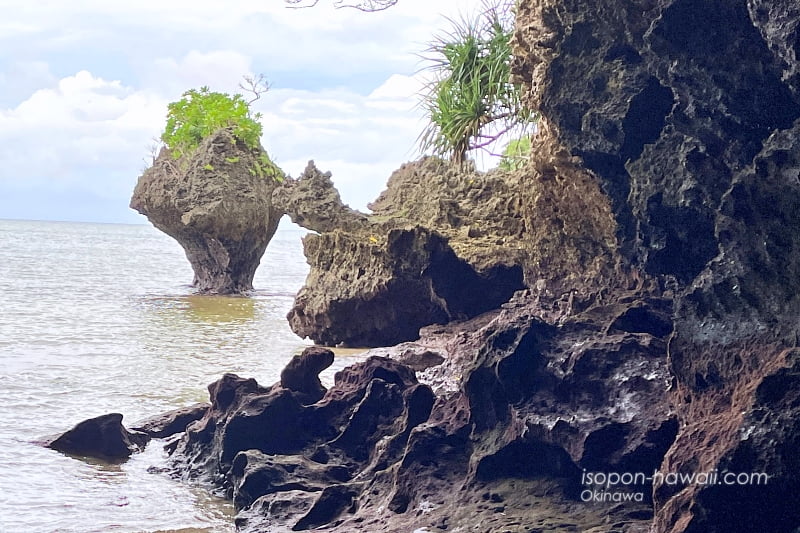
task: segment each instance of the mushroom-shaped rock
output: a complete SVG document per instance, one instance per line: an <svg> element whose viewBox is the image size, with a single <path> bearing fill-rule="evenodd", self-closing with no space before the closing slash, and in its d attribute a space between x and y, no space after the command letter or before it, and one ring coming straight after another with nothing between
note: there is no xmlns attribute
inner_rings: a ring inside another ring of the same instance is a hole
<svg viewBox="0 0 800 533"><path fill-rule="evenodd" d="M266 153L261 148L251 149L225 128L205 139L193 154L176 159L168 148L163 149L153 164L139 179L130 204L132 208L145 215L154 226L174 238L181 244L194 271L194 285L203 293L234 294L252 289L252 280L267 245L277 228L282 212L273 208L271 197L277 182L282 177L275 167L264 163Z"/></svg>
<svg viewBox="0 0 800 533"><path fill-rule="evenodd" d="M147 434L128 430L122 425L123 414L112 413L83 421L68 431L52 439L47 440L44 444L48 447L67 454L91 457L107 460L116 460L125 459L135 452L142 450L150 439Z"/></svg>
<svg viewBox="0 0 800 533"><path fill-rule="evenodd" d="M326 391L318 376L320 372L329 367L334 362L334 354L332 350L317 346L312 346L307 348L299 355L294 356L281 373L281 386L288 389L301 393L310 404L322 399Z"/></svg>

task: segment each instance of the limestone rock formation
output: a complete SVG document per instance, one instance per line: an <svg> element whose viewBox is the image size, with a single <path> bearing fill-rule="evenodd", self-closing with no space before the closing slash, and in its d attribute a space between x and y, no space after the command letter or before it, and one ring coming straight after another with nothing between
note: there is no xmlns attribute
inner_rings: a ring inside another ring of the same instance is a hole
<svg viewBox="0 0 800 533"><path fill-rule="evenodd" d="M790 0L668 0L594 3L582 1L530 0L520 3L516 36L516 75L527 84L529 105L543 114L543 143L565 154L597 180L607 197L617 225L618 251L631 266L668 288L675 299L675 332L670 342L671 398L677 409L680 431L662 466L665 472L696 473L718 469L738 473L764 472L770 476L768 486L656 486L656 514L653 527L655 533L764 531L789 532L800 526L800 511L786 495L800 491L800 466L789 452L799 441L794 415L797 384L791 377L795 363L800 309L800 110L800 9Z"/></svg>
<svg viewBox="0 0 800 533"><path fill-rule="evenodd" d="M272 207L271 195L279 177L265 172L259 159L264 150L251 150L224 128L203 141L195 153L176 160L168 149L163 149L158 157L139 179L131 201L131 207L145 215L154 226L177 240L184 249L194 271L194 286L202 292L220 294L236 294L252 289L252 279L267 245L277 228L282 212Z"/></svg>
<svg viewBox="0 0 800 533"><path fill-rule="evenodd" d="M325 345L384 346L418 338L419 328L431 324L469 318L499 306L524 286L523 251L518 238L523 228L515 213L514 176L500 174L489 176L459 172L445 162L430 158L404 166L390 178L387 190L374 205L375 215L367 216L343 205L329 177L311 164L297 180L287 180L273 195L274 202L297 223L317 233L304 238L304 249L311 271L289 315L290 326L299 335Z"/></svg>
<svg viewBox="0 0 800 533"><path fill-rule="evenodd" d="M415 224L434 230L447 238L455 253L481 273L487 273L501 265L509 268L518 267L525 262L524 238L527 229L521 217L521 174L494 170L483 174L468 167L463 168L434 157L427 157L418 161L404 164L390 176L385 190L369 206L373 213L373 218L395 226Z"/></svg>
<svg viewBox="0 0 800 533"><path fill-rule="evenodd" d="M264 532L323 528L334 533L451 530L493 532L563 531L679 533L763 531L793 533L800 527L800 511L791 496L800 492L800 381L800 322L800 10L789 0L607 0L522 0L518 5L514 68L530 104L542 117L531 164L520 173L470 176L428 159L402 167L367 217L343 208L333 192L310 192L299 182L280 200L321 234L308 237L304 247L313 271L289 318L297 331L328 342L365 343L405 341L337 374L334 386L312 404L304 386L265 386L228 374L210 387L212 408L180 438L172 456L177 472L210 480L235 500L241 529ZM585 481L585 471L651 475L656 468L665 474L729 473L760 476L730 485L656 482L619 488ZM305 195L329 207L321 214L291 199ZM310 166L304 178L328 187L331 181ZM637 496L617 505L604 494ZM477 292L482 308L468 298Z"/></svg>
<svg viewBox="0 0 800 533"><path fill-rule="evenodd" d="M61 452L73 455L91 457L111 461L127 459L131 454L143 450L150 439L149 434L127 430L122 424L123 415L118 413L112 413L83 421L61 435L48 439L43 444L48 447Z"/></svg>
<svg viewBox="0 0 800 533"><path fill-rule="evenodd" d="M273 202L289 215L294 223L317 233L331 232L337 229L344 231L356 231L368 225L366 215L344 205L338 192L334 186L329 172L323 173L310 161L302 174L296 179L289 177L273 192Z"/></svg>

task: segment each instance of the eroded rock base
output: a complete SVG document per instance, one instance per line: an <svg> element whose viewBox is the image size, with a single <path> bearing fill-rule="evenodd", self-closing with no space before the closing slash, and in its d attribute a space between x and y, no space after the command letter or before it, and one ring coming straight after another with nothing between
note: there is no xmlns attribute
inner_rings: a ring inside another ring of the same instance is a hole
<svg viewBox="0 0 800 533"><path fill-rule="evenodd" d="M146 216L153 225L180 243L194 271L193 285L201 292L215 294L238 294L252 289L253 277L268 243L276 230L283 213L272 207L272 192L281 176L264 174L262 161L263 149L252 150L236 139L230 131L223 129L206 139L194 153L176 159L166 147L139 179L131 200L131 207Z"/></svg>

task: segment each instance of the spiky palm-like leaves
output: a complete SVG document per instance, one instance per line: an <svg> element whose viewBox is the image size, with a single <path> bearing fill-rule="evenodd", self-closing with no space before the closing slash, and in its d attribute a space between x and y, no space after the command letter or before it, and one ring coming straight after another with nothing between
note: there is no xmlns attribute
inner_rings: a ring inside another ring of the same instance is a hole
<svg viewBox="0 0 800 533"><path fill-rule="evenodd" d="M517 128L524 129L530 118L521 105L519 87L511 83L511 29L514 21L507 1L501 4L485 4L484 9L477 17L453 21L453 30L436 38L431 44L425 57L429 64L426 68L434 73L434 78L423 91L421 104L429 117L429 124L420 136L421 151L429 151L463 164L469 151L489 146L503 134Z"/></svg>

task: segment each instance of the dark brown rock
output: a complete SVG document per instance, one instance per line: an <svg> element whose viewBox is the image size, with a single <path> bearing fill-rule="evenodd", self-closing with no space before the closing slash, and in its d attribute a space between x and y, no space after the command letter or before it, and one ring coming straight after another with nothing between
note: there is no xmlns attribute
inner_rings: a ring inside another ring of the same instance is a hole
<svg viewBox="0 0 800 533"><path fill-rule="evenodd" d="M326 391L318 377L319 373L330 366L334 360L334 352L329 349L317 346L312 346L303 350L302 354L294 356L281 373L281 386L304 395L306 403L313 403L321 399Z"/></svg>
<svg viewBox="0 0 800 533"><path fill-rule="evenodd" d="M132 426L133 430L144 433L153 438L164 438L185 431L186 427L193 422L202 418L210 407L209 403L198 403L193 405L180 408L153 416L138 422Z"/></svg>
<svg viewBox="0 0 800 533"><path fill-rule="evenodd" d="M281 176L266 175L262 170L260 158L266 153L262 149L250 150L227 130L223 129L206 139L194 153L176 160L168 149L163 149L153 164L139 179L131 200L131 207L145 215L153 225L178 241L184 249L194 271L194 286L203 293L236 294L252 289L253 276L267 245L277 228L282 212L272 207L272 192Z"/></svg>
<svg viewBox="0 0 800 533"><path fill-rule="evenodd" d="M241 513L239 524L262 527L290 527L303 530L330 523L348 510L355 511L358 498L366 486L365 481L354 479L359 475L369 480L370 472L383 471L402 458L406 443L414 430L428 419L435 399L430 388L417 383L412 370L392 360L374 357L337 373L334 386L316 403L306 406L298 400L307 394L280 386L262 388L255 383L229 374L210 386L212 405L203 419L190 426L173 453L173 460L180 471L207 478L228 491ZM308 502L308 494L313 495L313 503L299 505L293 513L280 506L290 493L299 502ZM316 353L325 355L325 349L316 349Z"/></svg>
<svg viewBox="0 0 800 533"><path fill-rule="evenodd" d="M250 506L238 512L235 519L236 527L243 531L262 532L281 531L280 526L275 528L275 524L293 524L310 509L319 493L300 490L289 490L263 496L257 500ZM288 526L283 528L283 532L288 530Z"/></svg>
<svg viewBox="0 0 800 533"><path fill-rule="evenodd" d="M238 453L231 466L231 474L233 486L233 501L237 509L244 509L249 507L258 499L264 496L288 491L319 492L328 485L349 481L352 475L346 467L338 465L329 466L317 463L301 456L287 455L266 455L255 450L249 450Z"/></svg>
<svg viewBox="0 0 800 533"><path fill-rule="evenodd" d="M47 440L44 445L55 450L72 455L91 457L106 460L118 460L127 459L131 454L143 450L150 438L148 434L127 430L122 424L123 415L118 413L112 413L83 421L68 431L56 437Z"/></svg>
<svg viewBox="0 0 800 533"><path fill-rule="evenodd" d="M312 506L308 511L292 528L293 531L303 531L316 528L331 523L346 510L355 511L354 504L356 498L360 491L360 487L348 485L329 485L320 494Z"/></svg>
<svg viewBox="0 0 800 533"><path fill-rule="evenodd" d="M549 515L543 530L559 530L552 524L581 523L587 530L605 523L609 511L584 511L579 520L569 501L578 486L581 468L650 472L658 466L678 429L665 392L668 382L665 336L672 328L651 326L668 314L668 300L631 293L610 304L590 304L581 312L548 323L521 301L464 328L447 327L432 333L436 349L449 355L434 368L462 375L459 392L436 396L429 385L418 383L411 368L386 357L373 357L340 371L322 399L312 404L302 402L304 393L277 385L267 389L229 374L211 387L212 410L184 434L173 456L177 469L210 479L235 499L239 527L255 531L303 530L323 526L334 531L407 531L436 524L462 528L476 520L491 520L499 531L518 523ZM610 513L632 523L631 527L595 531L634 531L645 519L629 519L630 507ZM524 498L539 491L544 495L533 514L525 508ZM479 496L488 490L504 503L500 512L496 500L486 504ZM635 316L648 317L638 328L629 323ZM408 346L400 347L397 356L407 357ZM437 509L429 517L420 509ZM646 505L635 512L647 514Z"/></svg>

